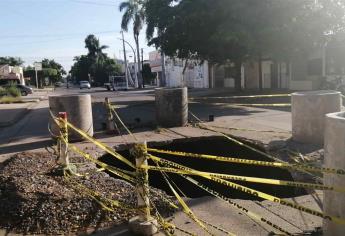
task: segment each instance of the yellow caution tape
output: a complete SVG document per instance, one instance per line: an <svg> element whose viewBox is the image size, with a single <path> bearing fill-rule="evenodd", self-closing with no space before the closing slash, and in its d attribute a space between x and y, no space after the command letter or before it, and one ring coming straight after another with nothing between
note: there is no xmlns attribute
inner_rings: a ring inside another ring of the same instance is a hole
<svg viewBox="0 0 345 236"><path fill-rule="evenodd" d="M115 151L110 147L93 138L81 130L77 128L73 125L71 123L67 122L68 127L69 127L74 130L80 135L96 145L100 148L102 149L113 156L114 157L125 163L131 167L135 169L135 165L134 165L128 160Z"/></svg>
<svg viewBox="0 0 345 236"><path fill-rule="evenodd" d="M217 161L228 162L242 164L254 165L270 167L276 167L288 169L303 170L311 171L315 172L328 173L332 174L345 175L345 170L341 169L337 169L324 167L319 167L304 165L297 164L293 164L278 162L271 162L251 160L220 156L201 154L188 153L184 152L164 150L160 150L151 148L146 149L150 152L165 154L167 154L177 156L200 158Z"/></svg>
<svg viewBox="0 0 345 236"><path fill-rule="evenodd" d="M195 175L209 178L213 177L238 181L258 183L275 185L284 186L306 188L322 190L327 190L341 192L345 193L345 188L343 187L326 186L324 185L308 183L301 182L297 182L281 180L262 178L252 177L233 175L215 173L209 172L205 172L193 170L182 170L171 168L143 165L142 168L150 170L167 172L185 175Z"/></svg>
<svg viewBox="0 0 345 236"><path fill-rule="evenodd" d="M183 209L184 212L202 228L208 233L208 234L213 235L202 222L198 219L187 205L175 190L171 185L169 182L168 184L171 190L181 205Z"/></svg>
<svg viewBox="0 0 345 236"><path fill-rule="evenodd" d="M105 209L109 211L114 211L114 208L120 208L132 211L136 211L141 209L135 208L123 203L119 202L120 201L110 199L103 196L99 193L89 188L82 184L78 183L78 182L73 180L69 175L65 175L67 181L73 183L72 187L77 188L83 193L91 197L99 204Z"/></svg>
<svg viewBox="0 0 345 236"><path fill-rule="evenodd" d="M79 154L88 160L98 165L112 173L130 182L135 183L135 178L132 177L122 172L124 171L120 169L106 164L94 158L93 158L88 154L84 152L78 148L74 145L70 144L71 149Z"/></svg>
<svg viewBox="0 0 345 236"><path fill-rule="evenodd" d="M248 149L258 153L272 160L274 160L281 163L287 163L275 157L257 149L245 144L230 136L222 132L220 132L207 126L203 124L197 124L199 128L208 130L213 131L221 135L231 141L234 142L239 145L247 148ZM298 170L308 174L310 174L312 175L309 171L299 168ZM191 115L201 122L202 122L201 120L192 113L190 112ZM315 170L318 168L316 167L312 167L308 166L308 168L311 168ZM320 182L320 178L318 177L317 178ZM315 176L314 174L313 176Z"/></svg>
<svg viewBox="0 0 345 236"><path fill-rule="evenodd" d="M281 232L285 234L290 236L295 235L275 224L269 220L253 212L252 212L231 199L224 196L213 190L202 184L194 179L184 175L181 176L205 191L211 194L219 199L224 201L233 207L241 211L245 214L250 218L259 224L264 223Z"/></svg>
<svg viewBox="0 0 345 236"><path fill-rule="evenodd" d="M209 230L195 215L184 201L176 191L170 183L166 176L161 172L163 176L163 177L171 190L175 196L182 207L183 212L196 223L204 230L210 235L213 235ZM157 162L156 163L158 166Z"/></svg>
<svg viewBox="0 0 345 236"><path fill-rule="evenodd" d="M211 103L214 105L218 105L235 106L241 106L258 107L291 107L291 103L284 103L268 104L248 104L242 103L244 104L236 103L237 104L233 103Z"/></svg>
<svg viewBox="0 0 345 236"><path fill-rule="evenodd" d="M223 179L215 177L213 177L205 175L206 176L201 176L203 177L214 181L215 182L219 183L238 190L249 194L254 196L274 202L278 203L282 205L288 206L307 213L313 215L326 219L339 224L345 224L345 219L340 218L338 217L327 215L321 212L302 206L271 195L252 189ZM195 170L187 167L170 161L161 159L161 158L150 155L149 154L149 158L164 164L164 163L169 165L183 170L192 171L197 171Z"/></svg>
<svg viewBox="0 0 345 236"><path fill-rule="evenodd" d="M291 94L274 94L270 95L256 95L238 96L234 96L216 97L202 97L190 98L190 100L199 100L216 99L235 99L252 98L263 98L280 97L291 97Z"/></svg>
<svg viewBox="0 0 345 236"><path fill-rule="evenodd" d="M114 113L116 117L124 128L125 128L129 135L130 135L137 141L138 141L136 137L135 137L124 123L116 111L115 106L110 106L112 105L108 104L109 105L109 109Z"/></svg>

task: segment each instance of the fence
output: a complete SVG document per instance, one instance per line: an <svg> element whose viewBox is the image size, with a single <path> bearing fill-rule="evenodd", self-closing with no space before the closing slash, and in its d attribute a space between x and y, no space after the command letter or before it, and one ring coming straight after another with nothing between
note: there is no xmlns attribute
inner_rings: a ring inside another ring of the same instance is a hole
<svg viewBox="0 0 345 236"><path fill-rule="evenodd" d="M160 229L168 235L174 235L176 231L190 236L195 234L179 227L164 219L160 214L150 198L150 187L148 183L148 176L150 171L155 171L161 173L162 177L177 200L177 204L162 196L162 201L168 202L173 207L181 210L207 234L216 236L215 232L228 235L236 235L221 227L199 218L190 208L183 199L184 194L169 176L169 173L177 174L186 180L236 209L256 222L271 228L275 234L294 235L282 226L276 224L218 192L196 180L192 176L197 176L225 186L229 188L238 190L262 199L277 203L283 206L292 208L340 224L345 224L345 220L336 216L327 215L322 212L307 207L233 182L234 181L257 183L270 185L291 186L301 188L325 190L345 193L345 186L329 186L318 183L297 182L273 179L243 176L200 171L160 157L159 154L167 154L183 158L205 159L211 161L221 162L225 164L238 163L246 165L254 165L259 168L267 166L305 172L309 174L324 173L339 175L345 175L345 170L332 168L318 167L302 164L293 164L284 162L277 158L243 143L234 137L217 131L213 128L201 122L199 118L190 113L198 121L197 126L200 128L214 131L228 139L244 147L270 158L273 162L250 160L230 157L172 151L148 148L145 141L141 142L130 131L121 120L114 107L107 103L106 105L112 115L127 131L137 142L130 151L135 158L134 164L110 147L82 131L69 122L65 113L60 113L59 117L54 118L60 128L60 135L58 139L59 154L60 156L59 163L63 167L66 179L72 182L75 187L95 200L105 209L111 211L118 208L137 212L139 222L150 222L152 227L145 235L152 235L155 229ZM100 167L99 171L106 170L136 186L137 194L137 206L132 206L107 198L79 183L70 176L79 177L78 170L70 167L68 151L74 152ZM73 130L86 139L119 161L125 163L132 171L125 170L108 165L87 154L75 145L68 142L68 129ZM155 164L148 165L148 160ZM154 212L153 217L150 211Z"/></svg>

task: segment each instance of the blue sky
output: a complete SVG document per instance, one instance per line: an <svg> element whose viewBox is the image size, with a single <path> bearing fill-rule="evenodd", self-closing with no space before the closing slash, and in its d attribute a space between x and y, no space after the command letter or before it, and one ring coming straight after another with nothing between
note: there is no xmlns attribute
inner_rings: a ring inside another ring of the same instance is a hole
<svg viewBox="0 0 345 236"><path fill-rule="evenodd" d="M123 0L0 0L0 56L19 56L24 60L26 65L31 64L35 61L39 61L43 58L53 59L62 64L68 71L73 63L74 56L85 54L84 41L85 37L91 33L95 34L103 45L108 45L109 47L106 51L110 57L123 58L122 44L119 38L121 29L120 25L122 13L118 10L119 3ZM144 59L148 59L148 53L155 48L149 48L145 39L145 28L142 32L140 40L141 47L144 48ZM135 46L131 31L125 34L125 39ZM134 54L128 52L128 57ZM133 57L127 58L132 61ZM127 46L126 51L130 50Z"/></svg>

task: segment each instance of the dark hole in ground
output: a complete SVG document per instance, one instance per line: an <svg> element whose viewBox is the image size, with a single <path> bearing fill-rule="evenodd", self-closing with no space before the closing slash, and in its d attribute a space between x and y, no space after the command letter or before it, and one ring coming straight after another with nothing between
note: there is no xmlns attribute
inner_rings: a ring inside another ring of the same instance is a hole
<svg viewBox="0 0 345 236"><path fill-rule="evenodd" d="M195 139L183 139L175 140L167 144L157 143L148 143L149 147L160 149L205 154L234 157L246 159L265 161L272 161L263 155L262 155L221 137L203 137ZM210 172L244 176L266 178L293 181L291 174L287 170L278 168L249 165L214 161L187 157L178 157L170 155L152 153L155 155L162 158L170 160L197 170ZM306 194L304 190L299 188L284 186L261 184L237 181L231 181L247 187L273 195L282 198L293 197ZM253 196L243 192L209 180L200 177L194 176L192 177L212 189L226 196L231 198L259 200ZM177 174L169 174L170 177L177 185L188 197L192 198L210 195L205 191L201 189ZM155 171L150 171L149 174L150 185L163 190L172 195L172 193L161 174ZM104 155L99 159L108 164L125 169L128 169L126 165L109 155ZM134 163L133 159L129 154L129 150L117 151ZM155 164L150 161L150 165Z"/></svg>

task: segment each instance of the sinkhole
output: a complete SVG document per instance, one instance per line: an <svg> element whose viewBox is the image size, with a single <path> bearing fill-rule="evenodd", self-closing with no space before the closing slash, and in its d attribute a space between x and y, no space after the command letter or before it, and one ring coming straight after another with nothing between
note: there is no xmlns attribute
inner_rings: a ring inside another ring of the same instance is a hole
<svg viewBox="0 0 345 236"><path fill-rule="evenodd" d="M213 136L211 137L205 137L178 139L167 142L156 142L148 143L148 147L158 149L194 153L214 155L262 161L273 161L263 155L222 137ZM293 178L288 170L279 168L250 165L224 162L188 157L178 157L172 155L151 153L157 156L197 170L218 173L242 176L255 177L293 181ZM269 194L282 198L294 197L306 194L304 189L293 187L272 185L229 180L232 182ZM235 199L257 200L261 200L255 196L197 176L191 177L210 188L227 197ZM184 193L187 197L194 198L205 196L209 196L210 194L177 174L168 173L170 178ZM154 171L149 171L149 185L163 190L168 194L173 195L160 172ZM110 165L127 170L131 170L123 163L108 154L101 157L99 160ZM134 158L129 154L129 150L118 150L119 153L134 163ZM259 147L252 144L248 144L257 149L264 151ZM153 161L149 161L149 165L154 165ZM107 173L114 177L113 173Z"/></svg>

